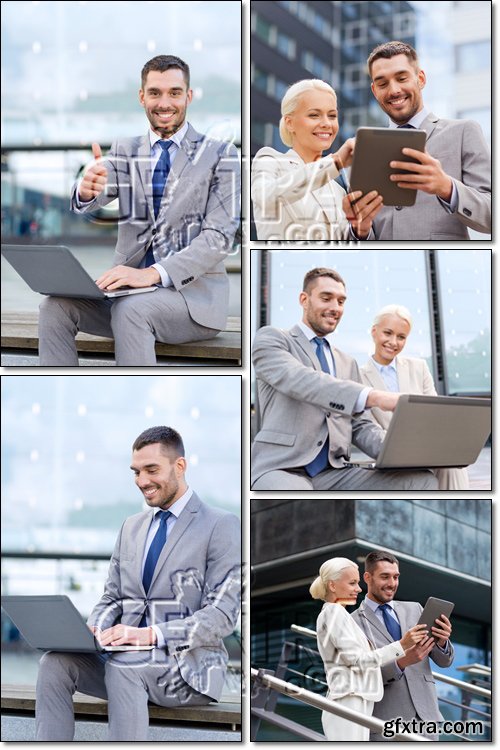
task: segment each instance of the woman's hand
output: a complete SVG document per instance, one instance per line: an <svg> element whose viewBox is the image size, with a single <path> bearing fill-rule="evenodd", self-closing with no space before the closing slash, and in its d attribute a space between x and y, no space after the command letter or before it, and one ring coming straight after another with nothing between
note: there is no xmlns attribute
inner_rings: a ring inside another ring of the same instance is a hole
<svg viewBox="0 0 500 750"><path fill-rule="evenodd" d="M406 651L410 649L428 635L427 626L428 625L422 624L416 625L405 633L405 635L401 638L400 642L402 647Z"/></svg>
<svg viewBox="0 0 500 750"><path fill-rule="evenodd" d="M355 138L350 138L342 145L338 151L332 154L332 157L337 168L340 172L340 169L348 167L352 164L352 159L354 151L355 142Z"/></svg>

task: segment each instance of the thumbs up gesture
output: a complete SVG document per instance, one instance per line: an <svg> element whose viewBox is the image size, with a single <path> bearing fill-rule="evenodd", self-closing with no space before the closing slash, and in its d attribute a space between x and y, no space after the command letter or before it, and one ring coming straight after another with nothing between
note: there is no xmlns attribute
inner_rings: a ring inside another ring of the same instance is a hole
<svg viewBox="0 0 500 750"><path fill-rule="evenodd" d="M95 160L86 168L84 176L78 191L79 198L84 202L89 201L98 196L103 191L107 181L107 171L102 162L102 152L98 143L92 143L92 152Z"/></svg>

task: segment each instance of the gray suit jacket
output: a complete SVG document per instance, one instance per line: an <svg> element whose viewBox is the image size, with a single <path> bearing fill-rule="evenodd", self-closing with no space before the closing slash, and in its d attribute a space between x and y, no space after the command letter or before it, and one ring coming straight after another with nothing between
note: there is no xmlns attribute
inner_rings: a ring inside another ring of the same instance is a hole
<svg viewBox="0 0 500 750"><path fill-rule="evenodd" d="M265 327L258 330L253 344L253 362L257 380L261 427L255 438L252 453L252 484L262 475L272 470L302 468L314 459L328 435L330 442L329 461L334 468L341 468L350 456L352 442L372 457L378 456L385 433L363 414L354 416L353 410L362 389L358 367L354 359L336 349L332 350L335 361L337 378L323 372L314 348L298 325L288 331Z"/></svg>
<svg viewBox="0 0 500 750"><path fill-rule="evenodd" d="M409 207L384 207L374 219L373 228L377 240L423 241L428 240L443 241L447 240L460 241L469 239L468 227L484 233L491 233L491 156L479 124L469 120L446 120L429 113L421 126L427 133L426 148L430 155L439 160L444 170L453 180L458 192L458 207L456 213L449 213L436 196L417 191L416 203Z"/></svg>
<svg viewBox="0 0 500 750"><path fill-rule="evenodd" d="M223 688L227 661L227 652L222 639L233 632L239 613L241 553L240 548L241 531L238 519L234 515L206 506L194 492L170 533L158 560L148 593L144 591L141 572L144 548L153 512L149 509L126 519L119 534L111 561L104 594L90 615L88 624L97 625L103 629L119 623L138 627L147 605L153 617L153 624L159 625L166 642L168 654L176 659L183 679L196 690L218 701Z"/></svg>
<svg viewBox="0 0 500 750"><path fill-rule="evenodd" d="M191 318L207 327L224 329L227 316L229 288L223 260L230 251L239 220L239 196L240 184L238 155L234 145L211 140L195 131L190 124L168 175L159 215L155 220L152 196L152 176L149 135L123 139L113 144L109 153L103 160L108 171L107 188L95 199L80 209L75 203L76 183L72 190L71 209L76 212L91 211L119 198L119 214L118 235L113 264L139 267L149 246L154 242L156 257L169 275L175 288L184 298Z"/></svg>
<svg viewBox="0 0 500 750"><path fill-rule="evenodd" d="M423 661L405 668L401 675L395 661L382 667L382 676L384 684L384 695L381 701L375 703L373 715L382 720L388 720L400 717L404 720L409 720L418 715L422 720L437 722L443 719L439 710L434 679L431 672L431 667L427 656ZM376 648L380 648L393 640L385 627L370 608L363 602L352 615L367 637ZM392 604L398 616L403 634L417 623L423 608L418 602L403 602L394 600ZM449 653L445 654L436 645L431 652L430 656L435 663L442 667L449 667L453 661L454 655L453 645L449 642Z"/></svg>

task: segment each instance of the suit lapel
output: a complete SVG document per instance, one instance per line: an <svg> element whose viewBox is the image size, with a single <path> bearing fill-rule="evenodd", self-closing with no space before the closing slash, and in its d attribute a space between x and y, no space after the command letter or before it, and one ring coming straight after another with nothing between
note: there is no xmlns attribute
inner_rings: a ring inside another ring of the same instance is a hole
<svg viewBox="0 0 500 750"><path fill-rule="evenodd" d="M405 358L399 359L398 357L396 360L396 367L398 379L399 389L400 393L411 393L410 380L410 376L408 362Z"/></svg>
<svg viewBox="0 0 500 750"><path fill-rule="evenodd" d="M194 492L189 501L177 520L173 528L169 534L166 542L158 559L151 582L149 592L150 593L155 582L161 570L167 561L176 546L185 533L188 528L195 518L200 506L200 500Z"/></svg>
<svg viewBox="0 0 500 750"><path fill-rule="evenodd" d="M154 510L145 513L137 534L137 541L136 548L139 552L135 557L134 565L136 578L140 583L143 593L144 591L142 580L142 563L144 555L144 550L149 529L154 516Z"/></svg>
<svg viewBox="0 0 500 750"><path fill-rule="evenodd" d="M322 371L320 363L314 351L314 344L309 341L299 326L297 325L290 330L290 334L310 361L315 370Z"/></svg>
<svg viewBox="0 0 500 750"><path fill-rule="evenodd" d="M371 626L377 630L380 635L382 635L385 640L390 643L392 642L392 639L386 628L384 624L379 620L374 611L363 602L360 608L361 614L363 614Z"/></svg>
<svg viewBox="0 0 500 750"><path fill-rule="evenodd" d="M154 212L152 192L152 179L151 150L149 134L141 138L141 141L138 152L137 168L151 217L154 222Z"/></svg>
<svg viewBox="0 0 500 750"><path fill-rule="evenodd" d="M374 363L372 358L370 357L366 366L365 373L371 385L378 390L387 390L385 383L382 378L377 368Z"/></svg>
<svg viewBox="0 0 500 750"><path fill-rule="evenodd" d="M426 131L427 135L426 142L430 139L434 131L439 120L439 118L432 113L429 114L424 120L420 127L422 129Z"/></svg>

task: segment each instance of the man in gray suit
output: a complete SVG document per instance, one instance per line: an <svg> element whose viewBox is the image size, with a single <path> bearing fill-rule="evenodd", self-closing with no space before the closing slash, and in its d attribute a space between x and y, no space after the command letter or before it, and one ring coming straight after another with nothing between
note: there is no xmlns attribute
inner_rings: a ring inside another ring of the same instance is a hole
<svg viewBox="0 0 500 750"><path fill-rule="evenodd" d="M404 721L416 720L436 724L444 720L438 706L435 682L432 676L429 658L441 667L450 667L454 658L454 650L450 641L451 623L443 614L432 629L432 635L406 652L405 656L381 668L384 685L384 696L380 702L375 703L373 715L386 722L400 717ZM399 639L400 635L416 624L423 609L419 603L394 601L399 583L399 562L392 554L382 550L374 550L366 556L364 579L368 588L368 592L362 604L352 615L371 643L377 648ZM373 741L390 741L381 734L372 733L369 738ZM437 740L437 733L424 732L430 739Z"/></svg>
<svg viewBox="0 0 500 750"><path fill-rule="evenodd" d="M154 645L154 650L87 654L48 652L41 658L36 691L36 739L40 741L71 741L74 735L73 692L78 691L108 700L109 739L115 741L135 741L148 740L148 701L167 707L202 705L219 699L223 688L228 656L222 639L233 632L239 612L241 554L239 521L235 516L205 505L186 484L184 449L180 434L168 427L153 427L143 432L134 442L131 467L137 485L150 509L128 518L122 526L112 558L104 593L89 617L88 624L103 646Z"/></svg>
<svg viewBox="0 0 500 750"><path fill-rule="evenodd" d="M391 177L401 188L417 190L416 201L413 206L389 206L381 208L373 222L373 236L366 239L412 241L461 241L470 239L468 228L484 233L491 233L491 156L479 123L469 120L455 120L439 118L424 106L422 91L426 83L426 75L419 65L416 51L408 44L400 42L388 42L375 48L368 59L369 74L372 80L371 89L378 103L389 118L389 128L408 127L425 130L427 134L425 153L412 149L403 149L404 154L418 161L414 164L396 161L390 163L395 172ZM344 203L348 219L353 219L357 209ZM408 170L410 174L400 174L398 170Z"/></svg>
<svg viewBox="0 0 500 750"><path fill-rule="evenodd" d="M48 297L41 303L39 321L40 365L78 366L75 338L78 330L114 338L116 365L155 365L155 342L176 343L213 338L226 326L229 288L223 260L232 248L239 217L239 161L234 145L212 140L197 132L186 120L187 108L192 99L189 68L179 57L160 55L149 61L143 68L139 98L150 124L147 136L121 139L114 143L108 156L103 160L99 144L92 144L95 161L72 191L71 208L76 213L91 212L118 198L119 208L118 234L113 266L96 280L102 290L112 291L124 286L139 288L158 286L154 292L101 300L71 299Z"/></svg>
<svg viewBox="0 0 500 750"><path fill-rule="evenodd" d="M395 409L400 394L376 390L362 385L358 368L354 359L336 349L327 338L336 328L343 314L346 300L345 282L336 271L328 268L314 268L306 274L299 300L303 310L303 320L287 332L267 326L257 330L253 347L253 362L257 380L261 427L255 437L252 452L252 490L421 490L437 488L437 480L430 471L380 471L348 467L352 443L372 457L378 456L385 435L384 431L363 413L365 409L374 406L390 411Z"/></svg>

